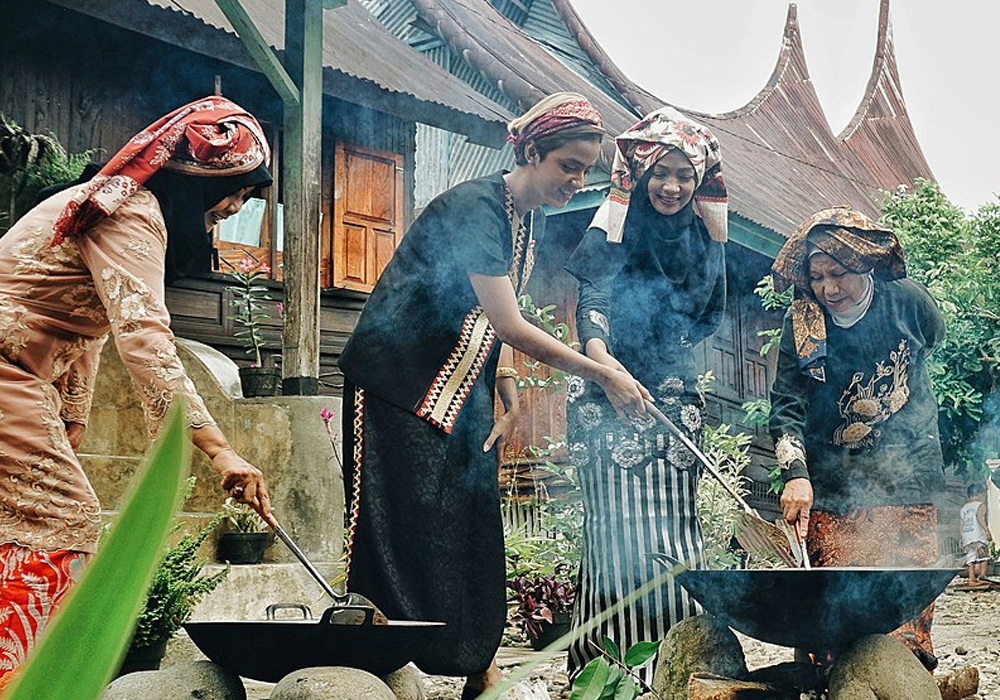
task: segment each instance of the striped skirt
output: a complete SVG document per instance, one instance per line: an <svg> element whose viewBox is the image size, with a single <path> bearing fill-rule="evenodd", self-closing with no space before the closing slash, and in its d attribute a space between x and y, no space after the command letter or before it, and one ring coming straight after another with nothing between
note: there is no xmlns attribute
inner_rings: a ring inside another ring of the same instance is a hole
<svg viewBox="0 0 1000 700"><path fill-rule="evenodd" d="M652 421L639 425L623 425L600 390L589 384L581 390L568 389L568 441L571 462L578 466L585 512L583 546L577 598L573 616L574 631L578 631L592 618L602 613L664 571L649 555L659 551L698 567L704 565L703 541L695 501L700 465L682 443ZM625 606L606 621L573 643L569 651L569 673L572 678L599 653L604 635L612 639L623 652L638 641L660 641L674 623L701 612L700 606L672 579ZM659 408L697 444L702 431L702 397L686 388L678 377L664 383L675 390L660 395ZM638 671L645 683L651 683L655 665L651 664Z"/></svg>

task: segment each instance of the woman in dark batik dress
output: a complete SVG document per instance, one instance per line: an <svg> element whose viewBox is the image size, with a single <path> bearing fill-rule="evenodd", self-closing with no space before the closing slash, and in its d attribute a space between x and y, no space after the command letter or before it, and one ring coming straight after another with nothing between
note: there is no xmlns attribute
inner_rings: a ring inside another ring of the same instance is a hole
<svg viewBox="0 0 1000 700"><path fill-rule="evenodd" d="M720 144L708 130L666 107L647 116L618 138L612 189L566 268L580 281L577 324L581 346L588 356L610 367L624 367L653 392L659 407L697 443L701 435L703 400L698 390L694 346L716 330L724 312L726 289L724 245L726 234L726 194L721 175ZM571 462L578 466L585 508L584 537L579 592L572 622L576 629L659 574L650 553L663 552L696 565L703 564L703 542L694 504L700 466L682 443L648 417L620 419L600 391L590 383L574 377L568 387L568 440ZM603 635L612 638L622 650L639 641L659 641L674 623L699 611L686 592L671 580L572 643L568 666L573 675L598 654ZM646 682L651 681L652 665L641 671Z"/></svg>
<svg viewBox="0 0 1000 700"><path fill-rule="evenodd" d="M786 243L772 265L776 289L795 288L795 298L783 325L776 378L771 393L770 429L785 485L781 500L785 518L806 534L811 561L817 566L931 566L938 557L936 499L944 492L943 462L937 421L938 409L927 368L928 355L944 336L944 322L934 301L921 285L906 278L902 252L896 235L856 211L841 206L821 211L806 221ZM930 669L936 665L930 635L932 605L916 619L894 632Z"/></svg>
<svg viewBox="0 0 1000 700"><path fill-rule="evenodd" d="M631 376L586 359L522 318L516 300L528 280L545 220L540 205L563 207L583 184L598 156L603 130L599 113L580 95L564 93L547 98L510 126L517 168L460 184L434 199L410 228L370 296L339 363L345 375L345 480L349 494L348 588L368 597L392 619L446 621L446 628L429 636L414 661L425 673L469 676L463 695L474 696L500 679L493 661L506 619L504 551L496 454L490 451L498 435L491 431L495 387L508 411L516 400L514 368L497 368L500 341L551 365L593 378L605 389L618 409L635 416L643 411L644 390ZM502 432L514 426L506 420Z"/></svg>

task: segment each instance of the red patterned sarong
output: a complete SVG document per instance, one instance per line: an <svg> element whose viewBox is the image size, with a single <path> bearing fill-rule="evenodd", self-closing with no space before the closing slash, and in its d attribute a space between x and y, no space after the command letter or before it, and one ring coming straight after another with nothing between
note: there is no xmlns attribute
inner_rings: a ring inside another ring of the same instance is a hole
<svg viewBox="0 0 1000 700"><path fill-rule="evenodd" d="M0 696L16 670L33 649L57 605L79 577L88 555L77 551L63 550L51 552L35 551L13 544L0 544Z"/></svg>
<svg viewBox="0 0 1000 700"><path fill-rule="evenodd" d="M816 566L922 567L933 566L938 556L937 536L937 509L931 505L911 506L878 506L863 508L843 515L814 510L810 515L808 545L810 560ZM932 602L919 616L890 634L912 650L934 654L930 633L934 606Z"/></svg>

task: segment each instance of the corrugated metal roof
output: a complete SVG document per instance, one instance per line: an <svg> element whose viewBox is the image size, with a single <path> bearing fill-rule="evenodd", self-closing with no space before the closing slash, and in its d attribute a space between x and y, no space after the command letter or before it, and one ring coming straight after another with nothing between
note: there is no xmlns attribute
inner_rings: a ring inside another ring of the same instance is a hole
<svg viewBox="0 0 1000 700"><path fill-rule="evenodd" d="M522 109L526 109L547 94L567 90L579 92L587 96L601 112L610 132L617 133L634 123L636 116L584 79L567 68L540 45L484 0L412 0L422 19L437 30L453 49L480 73L487 75Z"/></svg>
<svg viewBox="0 0 1000 700"><path fill-rule="evenodd" d="M356 0L348 0L345 6L324 13L324 90L343 99L458 132L465 132L478 139L499 143L503 137L505 124L513 115L506 109L474 90L393 36ZM120 26L226 60L239 56L243 64L256 68L242 47L222 46L217 30L231 34L234 41L239 41L225 17L212 0L54 0L59 4ZM275 0L242 0L242 5L253 20L265 41L279 51L284 45L284 4Z"/></svg>

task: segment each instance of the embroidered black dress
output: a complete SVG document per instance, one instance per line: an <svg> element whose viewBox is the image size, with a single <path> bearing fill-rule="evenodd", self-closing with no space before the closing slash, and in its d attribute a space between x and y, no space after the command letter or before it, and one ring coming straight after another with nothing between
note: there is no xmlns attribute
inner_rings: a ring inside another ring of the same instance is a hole
<svg viewBox="0 0 1000 700"><path fill-rule="evenodd" d="M849 329L840 328L826 315L827 352L824 383L801 373L796 352L791 312L785 317L776 376L772 389L770 429L785 480L805 476L811 479L814 492L814 509L840 514L863 506L932 504L944 490L943 463L937 419L938 410L926 364L930 351L944 336L944 322L933 300L922 286L908 278L886 281L876 278L871 305L865 316Z"/></svg>
<svg viewBox="0 0 1000 700"><path fill-rule="evenodd" d="M345 482L349 504L348 547L348 588L368 597L392 619L442 621L448 626L430 636L414 663L429 674L468 675L485 671L499 646L506 617L503 535L495 453L481 451L492 427L494 383L499 344L468 279L469 273L510 277L519 294L529 277L534 258L534 242L542 233L545 215L535 211L514 231L513 201L500 173L454 186L433 200L409 229L371 295L339 362L346 378L344 398Z"/></svg>
<svg viewBox="0 0 1000 700"><path fill-rule="evenodd" d="M589 229L566 267L581 283L576 322L582 347L592 338L602 338L613 355L656 396L659 407L697 443L701 436L703 400L698 391L694 346L716 330L724 312L726 285L724 245L713 241L690 205L671 218L655 213L644 195L632 198L622 244L607 243L602 230ZM568 389L568 442L571 461L578 466L585 507L584 537L579 590L572 623L578 627L661 572L648 553L664 552L686 561L703 562L702 536L695 509L695 495L700 468L693 455L677 440L656 424L626 425L620 422L600 387L574 378ZM659 641L674 623L700 610L685 590L670 583L649 594L570 647L570 673L580 670L596 653L594 647L607 634L624 650L638 641ZM647 682L651 680L652 668L642 670Z"/></svg>

